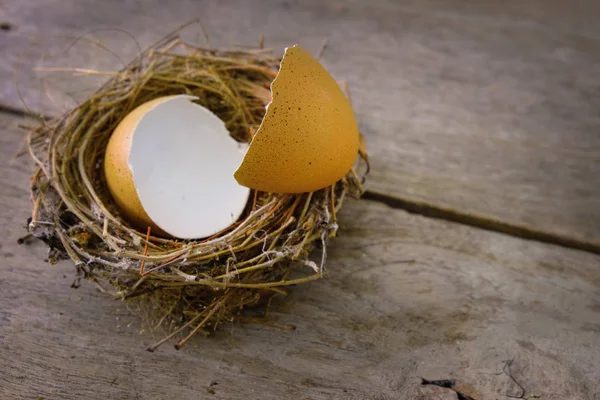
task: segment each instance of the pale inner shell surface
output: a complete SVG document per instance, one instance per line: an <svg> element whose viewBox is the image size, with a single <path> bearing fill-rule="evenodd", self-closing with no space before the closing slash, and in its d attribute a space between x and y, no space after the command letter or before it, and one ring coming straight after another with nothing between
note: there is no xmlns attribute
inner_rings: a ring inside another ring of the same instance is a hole
<svg viewBox="0 0 600 400"><path fill-rule="evenodd" d="M175 237L187 239L208 237L226 228L238 219L246 206L250 190L236 182L232 174L244 158L244 147L231 138L222 120L207 109L190 101L193 96L175 96L158 104L143 116L136 127L128 160L135 187L143 207L153 222L166 232Z"/></svg>

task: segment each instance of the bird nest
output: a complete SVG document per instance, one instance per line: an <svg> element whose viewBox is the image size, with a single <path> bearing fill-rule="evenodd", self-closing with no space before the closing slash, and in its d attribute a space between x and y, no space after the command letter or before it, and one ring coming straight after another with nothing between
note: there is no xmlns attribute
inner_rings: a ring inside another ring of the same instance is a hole
<svg viewBox="0 0 600 400"><path fill-rule="evenodd" d="M338 226L336 215L348 195L357 198L362 194L362 184L355 168L332 186L311 193L295 194L278 194L253 191L244 214L237 222L215 236L198 240L176 240L154 236L151 232L138 230L121 217L108 191L102 167L104 154L110 135L121 120L139 105L161 96L183 94L196 96L198 103L209 109L224 121L232 137L239 142L249 142L262 121L270 85L277 73L281 59L262 48L234 50L195 47L173 37L143 52L125 68L117 72L96 92L62 117L41 123L29 131L29 151L37 166L31 178L32 214L28 223L28 232L49 246L48 260L52 263L62 259L72 259L77 271L74 287L84 278L94 283L103 291L132 305L164 332L163 339L148 349L153 350L171 339L179 349L196 333L208 334L224 322L256 320L257 310L264 314L273 295L286 293L289 286L322 278L328 239L335 237ZM314 247L321 248L313 262L309 256Z"/></svg>

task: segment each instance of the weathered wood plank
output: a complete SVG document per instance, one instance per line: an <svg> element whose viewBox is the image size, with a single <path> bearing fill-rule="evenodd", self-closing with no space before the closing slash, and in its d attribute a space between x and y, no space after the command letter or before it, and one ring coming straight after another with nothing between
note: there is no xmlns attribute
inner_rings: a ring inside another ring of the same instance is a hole
<svg viewBox="0 0 600 400"><path fill-rule="evenodd" d="M104 77L72 77L65 74L31 72L34 67L75 67L115 70L136 53L137 47L128 32L144 47L191 18L201 17L215 46L256 43L262 33L279 54L284 46L298 42L316 54L325 38L329 42L322 61L339 80L348 80L361 127L367 137L374 169L368 188L376 192L556 236L596 246L600 250L600 50L599 1L533 0L507 3L429 0L391 1L276 1L266 2L186 0L171 4L154 1L133 1L49 0L42 2L9 2L3 5L0 18L12 24L12 30L0 32L0 102L21 106L12 78L15 65L21 56L17 74L19 86L27 105L33 110L56 113L67 109L103 81ZM127 32L99 31L94 33L117 57L84 39L71 46L75 37L100 28L115 28ZM186 40L195 40L202 36L198 25L185 31Z"/></svg>
<svg viewBox="0 0 600 400"><path fill-rule="evenodd" d="M505 360L515 358L512 372L529 393L541 395L543 399L593 399L600 391L600 256L518 239L449 222L419 217L370 201L350 202L340 215L340 236L329 245L328 278L292 289L289 298L279 299L271 309L274 322L296 324L295 332L252 326L225 326L213 339L195 338L179 352L167 345L150 354L144 349L159 339L120 303L111 300L87 283L77 290L69 288L74 271L72 263L44 264L45 249L38 243L22 246L15 245L30 211L27 188L30 169L23 159L9 163L23 135L13 128L20 119L0 114L0 255L0 398L13 399L155 399L163 398L256 399L451 399L451 393L444 389L420 386L419 375L430 379L453 378L477 391L483 400L518 394L518 388L501 372Z"/></svg>

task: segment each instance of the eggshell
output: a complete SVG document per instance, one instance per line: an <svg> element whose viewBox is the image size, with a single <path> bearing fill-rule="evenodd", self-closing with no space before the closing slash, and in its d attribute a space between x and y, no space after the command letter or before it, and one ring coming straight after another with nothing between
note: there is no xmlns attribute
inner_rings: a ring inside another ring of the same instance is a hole
<svg viewBox="0 0 600 400"><path fill-rule="evenodd" d="M107 185L122 214L135 226L145 231L148 226L152 227L152 232L187 239L208 237L228 227L240 217L248 201L249 189L238 184L233 177L233 173L244 157L244 147L231 138L223 122L209 110L190 101L196 97L183 95L161 97L141 105L125 117L114 131L107 146L104 166Z"/></svg>
<svg viewBox="0 0 600 400"><path fill-rule="evenodd" d="M241 185L261 191L283 193L297 193L314 191L331 185L348 173L357 157L359 148L359 133L357 123L351 105L337 83L321 64L300 46L287 47L278 74L271 86L272 100L268 105L264 118L252 141L243 161L235 173L235 178Z"/></svg>

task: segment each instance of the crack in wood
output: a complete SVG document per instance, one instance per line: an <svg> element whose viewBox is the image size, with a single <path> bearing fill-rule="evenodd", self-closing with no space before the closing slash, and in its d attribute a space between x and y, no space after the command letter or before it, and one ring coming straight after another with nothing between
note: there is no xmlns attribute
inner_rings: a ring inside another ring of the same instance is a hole
<svg viewBox="0 0 600 400"><path fill-rule="evenodd" d="M600 246L593 243L553 233L537 230L524 226L513 224L487 217L472 214L410 199L402 198L372 191L367 191L363 194L362 199L382 203L394 209L401 209L410 213L432 218L454 222L490 231L499 232L515 237L557 245L568 248L582 250L600 255Z"/></svg>
<svg viewBox="0 0 600 400"><path fill-rule="evenodd" d="M44 117L43 115L35 112L10 105L2 103L0 103L0 113L3 113L16 116L33 118L38 120L46 118L49 118L49 116Z"/></svg>

